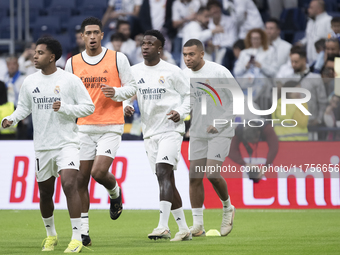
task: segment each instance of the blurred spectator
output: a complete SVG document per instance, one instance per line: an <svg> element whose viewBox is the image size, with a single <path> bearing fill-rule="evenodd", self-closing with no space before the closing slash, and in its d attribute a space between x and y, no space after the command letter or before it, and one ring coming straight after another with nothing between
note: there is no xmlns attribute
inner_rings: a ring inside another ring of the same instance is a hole
<svg viewBox="0 0 340 255"><path fill-rule="evenodd" d="M246 37L245 42L246 49L241 52L238 60L235 65L234 70L234 74L236 78L243 78L238 80L245 93L247 92L248 87L253 87L253 101L256 101L264 92L267 88L268 83L268 79L263 79L274 77L277 69L276 64L275 52L272 47L268 45L268 40L265 32L261 29L253 29L248 32Z"/></svg>
<svg viewBox="0 0 340 255"><path fill-rule="evenodd" d="M298 5L298 0L267 0L267 4L268 3L270 17L277 18L275 19L280 19L281 14L283 10L283 9L296 8Z"/></svg>
<svg viewBox="0 0 340 255"><path fill-rule="evenodd" d="M229 68L228 63L223 63L223 60L227 61L230 59L224 57L227 55L232 55L232 50L231 48L237 39L237 29L236 24L233 18L229 16L222 14L222 4L216 0L212 0L208 2L207 7L210 13L211 18L209 23L208 28L212 30L216 28L216 26L221 26L223 29L223 33L217 33L213 35L212 40L212 44L215 50L215 56L214 61L219 64L223 64Z"/></svg>
<svg viewBox="0 0 340 255"><path fill-rule="evenodd" d="M321 71L321 75L325 86L326 93L328 97L332 95L334 92L334 80L335 76L334 65L334 61L335 57L340 57L340 55L334 55L332 56L327 58L327 59Z"/></svg>
<svg viewBox="0 0 340 255"><path fill-rule="evenodd" d="M311 64L316 60L317 54L314 46L315 42L322 38L327 38L328 34L331 33L331 21L332 17L328 15L325 11L325 4L323 0L311 0L308 10L309 20L307 24L306 32L306 36L302 40L297 43L303 45L307 45L307 53L308 63Z"/></svg>
<svg viewBox="0 0 340 255"><path fill-rule="evenodd" d="M6 58L2 56L0 58L0 81L3 81L5 76L7 72L7 69Z"/></svg>
<svg viewBox="0 0 340 255"><path fill-rule="evenodd" d="M17 106L19 92L23 82L26 76L22 74L19 70L19 67L18 58L14 56L9 56L11 57L6 58L6 62L8 71L7 72L4 79L7 89L8 101L14 103L15 107Z"/></svg>
<svg viewBox="0 0 340 255"><path fill-rule="evenodd" d="M77 46L72 49L71 52L68 53L67 58L67 59L84 51L85 49L85 43L82 38L81 34L81 30L79 29L80 30L76 30L75 35L76 44Z"/></svg>
<svg viewBox="0 0 340 255"><path fill-rule="evenodd" d="M323 39L318 40L315 44L315 48L318 55L316 60L313 64L312 67L313 67L312 71L315 73L320 73L322 68L324 64L325 52L325 44L326 40L322 38Z"/></svg>
<svg viewBox="0 0 340 255"><path fill-rule="evenodd" d="M325 41L325 53L324 60L325 60L329 57L340 54L340 44L337 38L330 38Z"/></svg>
<svg viewBox="0 0 340 255"><path fill-rule="evenodd" d="M33 57L35 53L35 49L36 45L35 43L29 43L26 47L24 51L21 55L18 60L19 66L19 71L24 74L27 75L29 75L39 70L35 68L33 60Z"/></svg>
<svg viewBox="0 0 340 255"><path fill-rule="evenodd" d="M245 38L247 34L251 29L258 28L263 28L264 26L260 13L256 6L252 0L223 0L223 8L227 10L236 21L238 29L238 38L243 39Z"/></svg>
<svg viewBox="0 0 340 255"><path fill-rule="evenodd" d="M268 146L268 151L265 166L268 166L272 164L278 152L279 144L277 135L275 133L273 128L270 123L266 122L263 126L259 127L253 127L238 125L235 131L235 135L231 142L230 151L228 156L231 160L240 165L245 166L258 166L251 161L252 157L257 157L257 152L258 142L262 141L266 142ZM248 173L250 178L256 183L260 181L262 177L262 172L255 171ZM241 144L244 145L249 156L249 163L246 163L243 158L240 149ZM252 122L252 125L261 125L261 123L256 124Z"/></svg>
<svg viewBox="0 0 340 255"><path fill-rule="evenodd" d="M281 78L292 77L294 74L294 70L292 66L290 56L295 53L299 53L301 50L302 49L301 46L300 46L294 45L296 46L292 46L292 48L291 48L288 60L285 64L281 66L276 76L276 78L284 80ZM278 80L279 83L281 83L282 86L286 81L285 82L281 82L282 81ZM306 66L308 67L307 63Z"/></svg>
<svg viewBox="0 0 340 255"><path fill-rule="evenodd" d="M230 68L230 72L231 70L233 73L234 65L235 67L237 61L238 61L241 51L245 49L245 47L244 40L240 39L238 40L234 43L233 48L234 62L232 68Z"/></svg>
<svg viewBox="0 0 340 255"><path fill-rule="evenodd" d="M180 64L182 47L183 43L182 44L183 36L183 27L191 21L195 19L197 11L199 10L200 6L201 5L199 0L176 0L173 2L172 9L172 24L173 28L177 29L177 35L174 39L173 44L173 49L172 51L175 59L178 64Z"/></svg>
<svg viewBox="0 0 340 255"><path fill-rule="evenodd" d="M111 36L110 40L111 44L110 49L118 52L121 52L122 45L124 41L124 35L121 33L116 33L112 35ZM107 47L109 47L108 45Z"/></svg>
<svg viewBox="0 0 340 255"><path fill-rule="evenodd" d="M277 62L277 67L278 69L283 65L289 60L289 56L290 50L292 46L291 44L281 39L280 36L281 31L279 22L277 19L271 18L265 23L265 29L269 42L270 45L274 48L276 56Z"/></svg>
<svg viewBox="0 0 340 255"><path fill-rule="evenodd" d="M313 126L318 125L322 123L323 115L328 102L327 100L326 91L321 78L320 74L311 73L307 65L306 52L302 49L296 51L290 55L291 62L294 72L294 74L284 77L299 82L302 88L309 90L311 94L311 98L308 103L308 107L311 114L312 114L309 119L309 125Z"/></svg>
<svg viewBox="0 0 340 255"><path fill-rule="evenodd" d="M328 39L333 38L338 38L336 39L340 40L340 17L333 17L331 21L331 27L332 31L331 32L328 36Z"/></svg>
<svg viewBox="0 0 340 255"><path fill-rule="evenodd" d="M162 30L164 23L165 25L166 8L172 6L172 5L167 6L167 0L143 0L143 2L141 6L139 18L141 23L141 27L143 31L145 31L151 29Z"/></svg>
<svg viewBox="0 0 340 255"><path fill-rule="evenodd" d="M121 33L119 34L123 35L123 42L121 46L120 51L126 55L130 61L134 57L132 56L135 50L136 46L136 45L135 41L130 38L131 33L130 29L130 25L129 22L122 20L121 20L117 22L117 26L116 33ZM104 45L109 49L113 50L112 44L112 40L113 38L111 35L110 42Z"/></svg>
<svg viewBox="0 0 340 255"><path fill-rule="evenodd" d="M109 27L116 27L115 23L119 20L127 20L131 26L131 30L134 37L140 30L139 24L139 20L138 18L140 10L143 0L109 0L108 3L108 7L106 11L103 16L102 21L103 29L107 23L111 21L113 22L112 26L110 23Z"/></svg>
<svg viewBox="0 0 340 255"><path fill-rule="evenodd" d="M340 130L340 100L339 96L333 95L331 98L329 105L327 107L323 117L324 122L326 126L331 128L338 127L339 129ZM340 139L340 131L336 131L329 131L327 136L327 140L335 140L339 141Z"/></svg>
<svg viewBox="0 0 340 255"><path fill-rule="evenodd" d="M206 58L207 57L211 56L212 51L213 51L211 43L209 45L208 43L212 38L213 35L219 33L223 33L224 31L222 26L218 25L213 29L209 29L208 27L209 21L209 12L207 8L203 7L202 7L198 10L195 21L192 21L183 27L183 45L190 39L197 39L199 40L206 45L205 50L207 54ZM183 58L180 59L182 59L181 64L181 68L185 68L186 67L184 63Z"/></svg>
<svg viewBox="0 0 340 255"><path fill-rule="evenodd" d="M8 102L7 99L7 89L5 84L1 81L0 82L0 118L1 120L6 117L10 115L14 112L14 105L12 102ZM0 126L0 140L9 139L15 139L16 127L17 126L12 126L8 128L5 129Z"/></svg>
<svg viewBox="0 0 340 255"><path fill-rule="evenodd" d="M281 97L277 103L277 107L274 113L272 113L272 119L276 119L278 124L274 126L275 133L280 141L308 141L308 115L306 115L294 104L286 104L286 115L281 115ZM290 88L301 87L299 82L293 81L289 81L283 85L284 88ZM287 93L287 99L297 99L301 98L301 93ZM280 124L283 120L294 120L296 121L285 121L285 127ZM308 108L307 103L302 104L307 110ZM291 125L291 128L286 126Z"/></svg>

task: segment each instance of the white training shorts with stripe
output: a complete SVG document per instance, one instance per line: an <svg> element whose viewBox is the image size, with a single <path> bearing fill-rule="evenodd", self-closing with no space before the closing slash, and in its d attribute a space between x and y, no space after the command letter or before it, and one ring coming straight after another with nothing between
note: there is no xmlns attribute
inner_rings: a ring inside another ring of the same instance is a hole
<svg viewBox="0 0 340 255"><path fill-rule="evenodd" d="M173 166L173 170L177 170L177 164L180 158L181 152L181 146L183 139L182 135L177 132L168 132L164 133L158 134L146 139L144 139L144 143L146 151L152 171L156 174L156 167L155 167L157 163L165 163L169 164Z"/></svg>
<svg viewBox="0 0 340 255"><path fill-rule="evenodd" d="M231 138L227 137L220 137L219 136L212 138L208 139L206 138L190 137L189 148L189 160L194 160L203 159L205 158L224 162L225 158L228 156L230 148L231 142Z"/></svg>
<svg viewBox="0 0 340 255"><path fill-rule="evenodd" d="M36 165L35 170L37 182L42 182L47 180L53 176L58 177L59 170L68 169L74 169L79 170L80 161L79 158L79 148L75 146L67 146L60 149L53 150L35 151L36 161Z"/></svg>
<svg viewBox="0 0 340 255"><path fill-rule="evenodd" d="M101 155L110 157L114 159L117 151L121 143L121 135L117 134L118 133L111 132L103 134L91 134L79 132L80 144L80 160L94 160L96 156Z"/></svg>

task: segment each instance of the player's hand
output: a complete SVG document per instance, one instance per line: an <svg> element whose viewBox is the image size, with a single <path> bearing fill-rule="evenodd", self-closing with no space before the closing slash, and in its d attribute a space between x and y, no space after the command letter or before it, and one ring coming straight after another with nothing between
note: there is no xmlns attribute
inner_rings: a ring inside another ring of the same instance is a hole
<svg viewBox="0 0 340 255"><path fill-rule="evenodd" d="M101 84L101 89L105 97L110 98L114 97L115 93L115 89L114 88L104 84Z"/></svg>
<svg viewBox="0 0 340 255"><path fill-rule="evenodd" d="M124 110L124 112L125 116L129 117L132 116L135 110L134 111L133 107L129 106L126 106Z"/></svg>
<svg viewBox="0 0 340 255"><path fill-rule="evenodd" d="M61 102L59 101L57 101L53 103L53 108L56 113L60 108L61 106Z"/></svg>
<svg viewBox="0 0 340 255"><path fill-rule="evenodd" d="M215 134L219 132L218 131L214 126L210 125L207 129L207 133Z"/></svg>
<svg viewBox="0 0 340 255"><path fill-rule="evenodd" d="M180 120L180 114L176 111L172 110L167 114L165 115L168 115L168 119L171 120L173 120L175 122L179 122Z"/></svg>
<svg viewBox="0 0 340 255"><path fill-rule="evenodd" d="M13 122L14 121L8 121L6 118L2 123L2 127L5 128L7 128L11 126Z"/></svg>

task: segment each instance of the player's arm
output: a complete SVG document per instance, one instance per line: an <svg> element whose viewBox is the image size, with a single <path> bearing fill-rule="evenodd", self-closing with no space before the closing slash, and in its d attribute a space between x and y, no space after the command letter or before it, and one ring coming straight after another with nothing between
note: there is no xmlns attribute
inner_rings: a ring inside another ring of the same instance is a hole
<svg viewBox="0 0 340 255"><path fill-rule="evenodd" d="M68 59L65 66L65 71L70 72L68 73L73 73L72 64L72 60L71 62L72 57Z"/></svg>
<svg viewBox="0 0 340 255"><path fill-rule="evenodd" d="M102 87L102 91L106 97L110 98L115 101L120 102L128 99L132 97L136 94L137 88L137 86L134 78L132 74L130 65L127 58L123 53L119 52L117 52L117 65L122 88L113 88L106 85Z"/></svg>
<svg viewBox="0 0 340 255"><path fill-rule="evenodd" d="M70 83L73 87L72 91L74 100L74 104L68 104L64 102L60 102L60 107L58 111L56 111L60 113L69 116L73 116L74 118L85 117L92 114L94 112L95 108L95 107L88 92L82 82L78 77L74 76L74 78Z"/></svg>
<svg viewBox="0 0 340 255"><path fill-rule="evenodd" d="M238 128L236 131L236 135L233 137L231 142L229 154L228 156L231 160L240 165L246 165L246 163L244 160L240 151L240 147L241 141L238 134L239 132Z"/></svg>
<svg viewBox="0 0 340 255"><path fill-rule="evenodd" d="M181 69L177 69L180 71L174 73L171 80L173 83L174 88L180 95L182 99L182 104L174 109L172 110L177 112L179 116L177 117L179 117L178 121L183 120L187 117L190 112L190 83L188 79L184 74L184 73Z"/></svg>
<svg viewBox="0 0 340 255"><path fill-rule="evenodd" d="M32 105L31 100L29 97L29 93L27 93L26 84L26 78L20 90L17 108L16 109L11 115L6 117L2 120L1 125L4 129L5 128L16 125L20 120L24 119L31 113Z"/></svg>
<svg viewBox="0 0 340 255"><path fill-rule="evenodd" d="M279 147L279 143L278 138L272 126L270 125L266 125L264 128L263 132L266 143L267 141L268 147L268 152L267 156L266 165L268 165L272 164L278 152Z"/></svg>

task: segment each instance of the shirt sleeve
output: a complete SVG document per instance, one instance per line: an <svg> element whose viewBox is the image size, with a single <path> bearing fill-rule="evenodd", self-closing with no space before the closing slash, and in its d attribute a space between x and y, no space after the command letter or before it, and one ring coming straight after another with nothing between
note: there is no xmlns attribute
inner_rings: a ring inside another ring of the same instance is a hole
<svg viewBox="0 0 340 255"><path fill-rule="evenodd" d="M62 114L76 118L84 117L90 115L94 112L95 108L95 107L88 92L82 82L79 78L75 76L73 81L72 82L73 90L74 105L68 104L62 101L61 106L58 112L58 113Z"/></svg>
<svg viewBox="0 0 340 255"><path fill-rule="evenodd" d="M123 86L119 88L115 88L115 94L112 100L120 102L128 99L135 95L137 90L137 86L131 71L131 68L129 62L127 58L123 53L117 52L117 64L119 75L119 77L121 81L121 86Z"/></svg>
<svg viewBox="0 0 340 255"><path fill-rule="evenodd" d="M185 119L188 114L189 114L190 110L190 88L189 84L190 82L186 76L184 75L183 71L179 69L179 71L175 73L174 74L173 84L174 88L181 96L182 100L182 104L178 107L174 109L173 110L177 111L180 115L180 119Z"/></svg>
<svg viewBox="0 0 340 255"><path fill-rule="evenodd" d="M71 62L72 58L72 57L68 59L65 66L65 71L70 72L68 73L73 73L72 64L72 60Z"/></svg>
<svg viewBox="0 0 340 255"><path fill-rule="evenodd" d="M16 110L10 116L6 117L2 120L6 119L9 121L13 121L12 126L16 125L19 121L27 117L32 111L32 103L26 88L27 86L27 81L26 78L20 90L18 104Z"/></svg>

